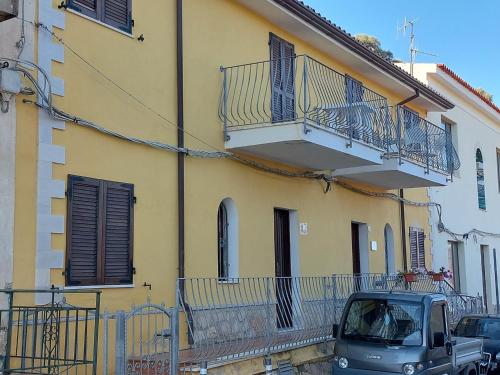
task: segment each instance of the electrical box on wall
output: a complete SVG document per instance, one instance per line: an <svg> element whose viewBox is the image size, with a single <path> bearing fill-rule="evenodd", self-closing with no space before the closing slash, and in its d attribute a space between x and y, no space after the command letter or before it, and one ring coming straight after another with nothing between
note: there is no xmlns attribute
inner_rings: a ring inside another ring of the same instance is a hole
<svg viewBox="0 0 500 375"><path fill-rule="evenodd" d="M19 71L11 70L7 68L2 68L4 69L0 69L0 94L4 94L13 95L19 94L21 87L21 81Z"/></svg>
<svg viewBox="0 0 500 375"><path fill-rule="evenodd" d="M13 18L18 16L18 10L19 0L0 0L0 22Z"/></svg>

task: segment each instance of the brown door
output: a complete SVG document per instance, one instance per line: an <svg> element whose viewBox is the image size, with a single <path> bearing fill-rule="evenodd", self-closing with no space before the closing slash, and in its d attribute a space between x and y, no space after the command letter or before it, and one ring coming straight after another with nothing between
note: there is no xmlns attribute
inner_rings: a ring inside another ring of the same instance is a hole
<svg viewBox="0 0 500 375"><path fill-rule="evenodd" d="M292 327L292 291L291 268L290 241L290 228L289 213L287 210L275 209L274 213L275 233L275 255L276 293L277 325L279 329Z"/></svg>
<svg viewBox="0 0 500 375"><path fill-rule="evenodd" d="M488 249L488 247L486 246L481 245L480 249L481 257L482 280L483 296L483 303L486 309L486 312L488 312L488 305L487 286L487 273L485 261L486 254L485 253Z"/></svg>
<svg viewBox="0 0 500 375"><path fill-rule="evenodd" d="M355 292L361 290L361 278L360 273L361 275L360 253L359 232L359 224L355 223L351 223L352 247L352 257L353 267L354 283L353 287Z"/></svg>
<svg viewBox="0 0 500 375"><path fill-rule="evenodd" d="M353 274L357 275L361 273L360 256L359 232L359 224L355 223L351 223L352 243L352 250L353 270Z"/></svg>

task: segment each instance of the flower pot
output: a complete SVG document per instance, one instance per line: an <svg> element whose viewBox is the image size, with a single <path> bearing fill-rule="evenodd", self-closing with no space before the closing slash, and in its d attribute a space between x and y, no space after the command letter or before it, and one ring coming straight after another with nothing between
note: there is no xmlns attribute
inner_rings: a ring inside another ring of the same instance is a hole
<svg viewBox="0 0 500 375"><path fill-rule="evenodd" d="M411 283L413 282L417 282L418 280L418 275L414 273L403 274L405 282Z"/></svg>
<svg viewBox="0 0 500 375"><path fill-rule="evenodd" d="M440 273L436 273L432 274L432 277L433 281L444 281L445 279L444 274Z"/></svg>

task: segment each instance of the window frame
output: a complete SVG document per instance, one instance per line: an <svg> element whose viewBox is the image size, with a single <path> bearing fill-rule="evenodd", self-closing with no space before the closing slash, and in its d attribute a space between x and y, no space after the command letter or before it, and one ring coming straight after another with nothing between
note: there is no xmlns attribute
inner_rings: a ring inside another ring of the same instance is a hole
<svg viewBox="0 0 500 375"><path fill-rule="evenodd" d="M133 184L93 178L75 175L68 175L68 182L66 222L67 228L66 232L65 273L65 285L68 287L84 287L107 286L125 286L133 284L135 271L134 264L134 207L135 201ZM96 276L95 283L86 280L80 281L76 281L71 278L71 260L73 253L74 243L72 237L74 232L73 217L73 191L74 183L79 181L85 181L98 187L97 214L97 226L96 230L97 236L96 253ZM106 276L105 259L106 255L106 242L105 235L107 226L105 222L106 214L106 205L108 197L107 193L108 188L119 187L129 190L131 199L130 204L128 232L129 237L128 258L129 267L128 272L127 279L118 280L112 277ZM112 279L108 281L105 279Z"/></svg>
<svg viewBox="0 0 500 375"><path fill-rule="evenodd" d="M90 9L83 4L78 1L80 0L66 0L66 7L70 10L105 26L116 30L131 36L133 27L132 10L132 0L127 0L127 22L126 26L124 25L109 19L106 17L105 6L106 1L110 0L94 0L96 9Z"/></svg>
<svg viewBox="0 0 500 375"><path fill-rule="evenodd" d="M414 227L410 227L409 230L410 257L410 264L412 269L416 268L417 269L425 269L426 267L425 240L426 236L424 231L422 228ZM416 267L414 267L414 260L412 254L412 237L413 233L416 237ZM423 264L420 264L420 251L422 251Z"/></svg>
<svg viewBox="0 0 500 375"><path fill-rule="evenodd" d="M486 191L485 176L484 159L483 154L480 148L477 148L475 154L476 176L476 182L477 194L478 208L482 211L486 211L487 207L486 200ZM481 191L483 195L481 201ZM479 167L479 163L482 165ZM483 206L481 203L483 200ZM482 186L482 189L479 187Z"/></svg>
<svg viewBox="0 0 500 375"><path fill-rule="evenodd" d="M218 262L218 281L228 281L229 277L229 271L230 267L229 262L229 219L228 208L223 200L219 205L217 216L217 242L218 252L217 256ZM225 228L221 228L221 226L225 226Z"/></svg>

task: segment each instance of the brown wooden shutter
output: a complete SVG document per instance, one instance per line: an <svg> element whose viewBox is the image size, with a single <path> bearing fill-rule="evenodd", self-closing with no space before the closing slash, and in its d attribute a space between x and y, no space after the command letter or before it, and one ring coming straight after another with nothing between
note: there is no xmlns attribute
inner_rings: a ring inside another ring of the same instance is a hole
<svg viewBox="0 0 500 375"><path fill-rule="evenodd" d="M95 19L99 19L99 12L100 4L102 0L68 0L67 4L68 8L75 10L83 14Z"/></svg>
<svg viewBox="0 0 500 375"><path fill-rule="evenodd" d="M126 32L131 32L131 0L103 0L103 17L102 21L107 24L114 27L118 28Z"/></svg>
<svg viewBox="0 0 500 375"><path fill-rule="evenodd" d="M410 249L411 267L412 269L425 268L425 245L424 247L425 235L422 229L416 228L410 228L409 236L410 242Z"/></svg>
<svg viewBox="0 0 500 375"><path fill-rule="evenodd" d="M74 176L69 176L68 185L67 243L67 268L66 272L68 285L94 285L98 283L99 269L99 263L98 258L100 233L99 218L101 196L100 181L89 178Z"/></svg>
<svg viewBox="0 0 500 375"><path fill-rule="evenodd" d="M417 233L414 229L410 228L409 236L410 244L410 250L411 268L414 269L418 268L418 250L417 252L418 246L418 238Z"/></svg>
<svg viewBox="0 0 500 375"><path fill-rule="evenodd" d="M132 229L133 225L133 185L110 182L105 182L105 186L104 193L105 199L103 219L104 227L104 253L103 257L104 271L104 284L127 284L132 282L132 259L133 233Z"/></svg>

